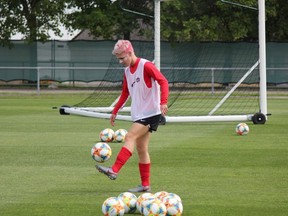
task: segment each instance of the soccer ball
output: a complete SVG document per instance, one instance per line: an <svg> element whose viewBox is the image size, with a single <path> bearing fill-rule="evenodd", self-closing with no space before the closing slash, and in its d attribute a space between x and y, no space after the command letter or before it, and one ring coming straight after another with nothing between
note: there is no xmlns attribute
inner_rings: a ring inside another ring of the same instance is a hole
<svg viewBox="0 0 288 216"><path fill-rule="evenodd" d="M137 196L132 193L128 192L123 192L125 193L121 193L118 197L119 198L123 201L125 210L125 213L131 214L135 212L137 210L136 205L137 200Z"/></svg>
<svg viewBox="0 0 288 216"><path fill-rule="evenodd" d="M166 196L163 200L163 202L166 207L167 212L166 216L181 216L183 211L183 205L181 201L179 201L179 199L172 196Z"/></svg>
<svg viewBox="0 0 288 216"><path fill-rule="evenodd" d="M162 201L163 197L164 197L169 194L167 193L169 192L164 191L161 191L157 192L154 194L156 198L157 198Z"/></svg>
<svg viewBox="0 0 288 216"><path fill-rule="evenodd" d="M127 131L124 129L119 129L115 131L113 139L117 142L123 142L125 139L125 135L126 137Z"/></svg>
<svg viewBox="0 0 288 216"><path fill-rule="evenodd" d="M95 144L94 145L91 150L91 155L94 160L100 163L102 163L110 159L112 152L111 148L107 143L103 142L99 142Z"/></svg>
<svg viewBox="0 0 288 216"><path fill-rule="evenodd" d="M156 196L150 196L148 197L143 200L142 201L140 204L140 210L139 210L141 214L144 214L144 209L147 207L158 198L154 197Z"/></svg>
<svg viewBox="0 0 288 216"><path fill-rule="evenodd" d="M144 200L151 199L155 199L155 198L154 194L147 192L145 193L144 193L139 196L138 197L136 203L136 207L139 212L142 213L142 203Z"/></svg>
<svg viewBox="0 0 288 216"><path fill-rule="evenodd" d="M113 140L114 135L114 131L112 129L108 128L105 128L107 129L102 130L99 135L100 140L103 142L112 142Z"/></svg>
<svg viewBox="0 0 288 216"><path fill-rule="evenodd" d="M143 215L146 216L166 216L167 212L166 206L164 205L165 204L158 199L156 197L155 199L151 201L145 205L143 203Z"/></svg>
<svg viewBox="0 0 288 216"><path fill-rule="evenodd" d="M109 197L103 202L102 207L102 213L106 216L123 216L125 212L124 205L123 201L120 198L116 197Z"/></svg>
<svg viewBox="0 0 288 216"><path fill-rule="evenodd" d="M162 201L165 201L165 199L174 198L180 202L182 202L182 201L179 195L178 195L174 193L167 193L164 197L163 195Z"/></svg>
<svg viewBox="0 0 288 216"><path fill-rule="evenodd" d="M249 132L249 128L247 124L245 123L240 123L236 126L235 130L238 135L247 135Z"/></svg>

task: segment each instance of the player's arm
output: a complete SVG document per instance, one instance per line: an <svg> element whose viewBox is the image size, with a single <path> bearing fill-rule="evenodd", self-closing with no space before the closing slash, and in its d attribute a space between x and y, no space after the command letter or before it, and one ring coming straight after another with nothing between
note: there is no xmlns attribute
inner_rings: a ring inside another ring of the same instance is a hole
<svg viewBox="0 0 288 216"><path fill-rule="evenodd" d="M127 83L126 76L124 76L122 88L122 91L120 97L113 110L112 111L111 117L110 118L110 122L113 127L114 125L114 123L118 112L125 104L129 96L129 93Z"/></svg>
<svg viewBox="0 0 288 216"><path fill-rule="evenodd" d="M167 115L166 114L168 111L168 106L169 86L168 82L166 78L155 66L152 62L146 62L144 66L145 70L144 78L147 86L150 87L151 87L151 77L159 83L161 93L160 98L160 108L163 115Z"/></svg>

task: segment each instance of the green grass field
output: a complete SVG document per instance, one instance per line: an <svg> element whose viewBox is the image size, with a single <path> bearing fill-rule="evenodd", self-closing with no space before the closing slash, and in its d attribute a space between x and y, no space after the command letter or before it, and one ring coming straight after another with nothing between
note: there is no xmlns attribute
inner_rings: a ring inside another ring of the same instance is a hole
<svg viewBox="0 0 288 216"><path fill-rule="evenodd" d="M98 141L98 134L103 128L110 127L108 120L76 116L67 116L59 115L58 111L51 108L65 104L76 104L86 97L90 93L64 93L60 94L46 93L39 95L16 93L0 93L0 176L0 216L101 216L101 206L104 200L111 196L117 196L132 186L140 184L136 153L127 163L115 181L110 180L96 171L95 164L90 155L91 146ZM176 193L182 198L184 209L183 216L245 216L249 215L270 216L288 216L288 98L268 98L268 111L272 114L265 125L254 125L249 121L250 133L246 136L236 136L234 128L238 122L218 123L172 123L160 126L158 132L152 135L150 146L150 152L152 160L152 192L165 191ZM113 156L105 165L112 164L122 144L112 143ZM130 122L118 121L113 129L123 128L128 129Z"/></svg>

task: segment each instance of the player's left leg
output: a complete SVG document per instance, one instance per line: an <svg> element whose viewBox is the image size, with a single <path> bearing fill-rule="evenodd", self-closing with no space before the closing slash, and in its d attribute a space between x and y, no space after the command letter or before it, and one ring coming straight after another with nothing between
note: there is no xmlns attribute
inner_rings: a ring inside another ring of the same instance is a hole
<svg viewBox="0 0 288 216"><path fill-rule="evenodd" d="M150 132L148 132L141 137L139 137L136 141L136 148L138 155L139 159L139 163L138 164L141 180L141 185L140 185L135 188L129 189L130 192L140 192L149 191L151 190L150 185L150 157L149 153L148 148L150 137Z"/></svg>
<svg viewBox="0 0 288 216"><path fill-rule="evenodd" d="M145 124L148 126L148 131L136 140L136 147L139 159L139 168L141 180L141 185L136 187L129 190L131 192L140 192L149 191L151 190L150 183L150 165L151 167L150 157L148 149L150 138L152 132L157 130L159 124L160 116L162 115L157 115L144 119Z"/></svg>
<svg viewBox="0 0 288 216"><path fill-rule="evenodd" d="M148 149L151 134L148 130L143 136L139 137L136 141L136 148L139 159L139 163L142 164L146 164L150 163L150 157Z"/></svg>

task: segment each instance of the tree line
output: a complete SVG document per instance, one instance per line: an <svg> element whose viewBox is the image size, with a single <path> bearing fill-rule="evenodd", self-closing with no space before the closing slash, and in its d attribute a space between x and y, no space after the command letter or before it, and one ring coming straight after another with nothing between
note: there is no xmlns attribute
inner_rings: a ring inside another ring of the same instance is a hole
<svg viewBox="0 0 288 216"><path fill-rule="evenodd" d="M17 33L21 33L25 41L29 43L36 41L45 41L50 40L48 30L53 31L56 36L62 36L58 25L62 25L71 31L77 29L81 30L88 29L93 37L105 39L130 39L132 33L144 37L148 40L153 40L153 35L154 21L153 17L154 5L154 0L11 0L0 0L0 42L2 46L9 46L11 37ZM219 0L169 0L165 1L161 1L161 39L169 41L258 41L258 0L231 0L227 1ZM288 7L287 0L272 0L266 1L264 0L266 5L266 37L267 41L286 41L288 37Z"/></svg>

